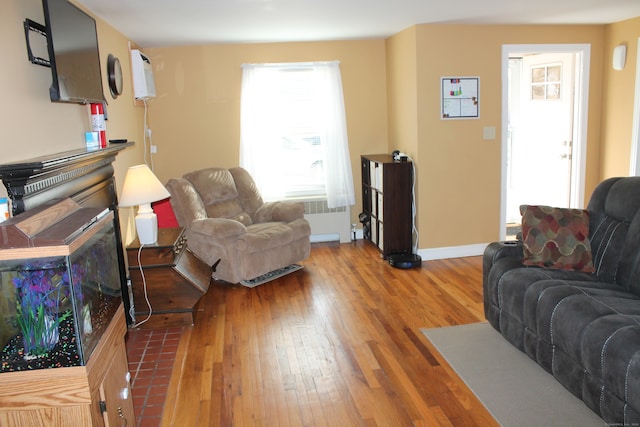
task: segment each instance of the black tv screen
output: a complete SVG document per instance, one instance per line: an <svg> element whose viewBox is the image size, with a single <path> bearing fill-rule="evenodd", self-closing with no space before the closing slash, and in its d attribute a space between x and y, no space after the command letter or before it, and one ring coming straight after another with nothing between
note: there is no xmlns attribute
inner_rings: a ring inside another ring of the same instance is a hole
<svg viewBox="0 0 640 427"><path fill-rule="evenodd" d="M94 19L66 0L42 0L46 25L48 50L53 80L50 89L50 97L53 102L88 103L101 103L105 101L103 91L96 25Z"/></svg>

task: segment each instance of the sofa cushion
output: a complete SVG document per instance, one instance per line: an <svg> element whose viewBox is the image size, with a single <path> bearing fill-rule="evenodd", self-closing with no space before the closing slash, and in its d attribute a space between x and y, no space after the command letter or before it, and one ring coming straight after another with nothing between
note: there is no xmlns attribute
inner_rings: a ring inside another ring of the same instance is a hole
<svg viewBox="0 0 640 427"><path fill-rule="evenodd" d="M208 168L184 174L184 178L191 182L200 195L205 205L209 205L214 203L236 199L239 196L232 176L227 169L217 168Z"/></svg>
<svg viewBox="0 0 640 427"><path fill-rule="evenodd" d="M630 226L636 214L640 209L640 198L629 196L640 192L640 177L625 177L623 178L610 178L599 184L594 191L587 207L590 213L590 231L589 238L591 243L594 265L597 269L596 273L601 280L619 283L627 282L627 287L634 282L634 278L629 274L632 267L627 261L623 252L632 253L640 249L637 239L629 235Z"/></svg>
<svg viewBox="0 0 640 427"><path fill-rule="evenodd" d="M492 308L493 320L492 324L497 322L500 326L500 331L511 344L520 349L526 351L525 334L525 329L535 330L535 306L533 310L533 318L527 317L529 313L526 303L527 296L540 285L551 282L560 284L569 281L581 280L586 281L597 281L596 277L588 273L557 269L529 267L512 268L507 271L503 271L499 279L493 279L494 283L487 288L490 293L488 297ZM505 263L509 259L500 259L499 264ZM497 272L502 271L497 264Z"/></svg>
<svg viewBox="0 0 640 427"><path fill-rule="evenodd" d="M549 331L548 339L553 349L552 363L554 376L568 389L581 398L596 412L602 414L600 404L607 393L621 401L625 401L636 410L640 407L640 383L637 376L640 371L640 344L638 332L640 328L640 299L626 292L613 290L582 288L578 291L559 299L548 312L551 318L538 331ZM592 395L585 400L586 380L600 382L599 386L588 392ZM622 421L608 418L610 422ZM593 377L589 380L584 374Z"/></svg>
<svg viewBox="0 0 640 427"><path fill-rule="evenodd" d="M247 227L247 233L239 237L237 243L237 250L247 252L255 252L266 251L273 248L282 247L294 241L301 239L310 234L310 227L307 221L303 219L299 219L289 223L279 222L274 222L255 224Z"/></svg>
<svg viewBox="0 0 640 427"><path fill-rule="evenodd" d="M269 202L265 203L258 209L254 215L254 223L273 222L273 221L280 222L290 222L304 217L304 203L298 202L279 201L277 202Z"/></svg>
<svg viewBox="0 0 640 427"><path fill-rule="evenodd" d="M217 238L223 239L231 236L235 238L247 232L247 228L242 224L240 222L228 219L218 218L207 218L194 221L191 225L191 232L195 234L200 234L207 237L214 236Z"/></svg>
<svg viewBox="0 0 640 427"><path fill-rule="evenodd" d="M179 225L187 227L195 220L207 218L207 213L203 202L199 195L191 183L187 180L183 178L178 178L174 179L170 179L165 186L171 195L170 202Z"/></svg>
<svg viewBox="0 0 640 427"><path fill-rule="evenodd" d="M209 168L192 172L184 175L184 178L188 180L194 187L199 194L205 206L207 217L214 218L223 218L236 220L247 226L253 223L251 215L244 211L234 179L233 175L227 169L219 168Z"/></svg>
<svg viewBox="0 0 640 427"><path fill-rule="evenodd" d="M522 216L523 249L524 253L523 261L524 265L590 272L594 271L590 242L588 238L589 228L589 213L585 210L532 205L522 205L520 209Z"/></svg>
<svg viewBox="0 0 640 427"><path fill-rule="evenodd" d="M259 191L251 175L244 169L239 167L229 169L230 174L233 176L238 194L238 198L242 206L244 211L250 215L254 222L265 222L263 221L258 221L254 216L256 212L264 203Z"/></svg>
<svg viewBox="0 0 640 427"><path fill-rule="evenodd" d="M208 218L222 218L235 220L246 226L253 224L252 218L247 212L243 211L237 200L232 200L215 203L206 206L206 210Z"/></svg>

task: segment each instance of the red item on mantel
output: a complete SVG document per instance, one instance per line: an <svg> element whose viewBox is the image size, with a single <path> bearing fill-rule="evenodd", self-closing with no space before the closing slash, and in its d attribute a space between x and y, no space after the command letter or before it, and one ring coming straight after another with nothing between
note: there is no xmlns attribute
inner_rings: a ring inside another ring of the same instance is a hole
<svg viewBox="0 0 640 427"><path fill-rule="evenodd" d="M100 148L106 148L107 144L106 133L106 124L104 114L104 105L101 103L90 103L91 117L91 123L92 131L99 133Z"/></svg>

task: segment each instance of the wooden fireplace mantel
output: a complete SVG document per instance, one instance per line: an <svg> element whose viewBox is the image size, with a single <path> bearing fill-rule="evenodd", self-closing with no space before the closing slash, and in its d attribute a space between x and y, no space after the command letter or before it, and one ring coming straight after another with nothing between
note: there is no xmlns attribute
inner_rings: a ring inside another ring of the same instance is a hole
<svg viewBox="0 0 640 427"><path fill-rule="evenodd" d="M12 214L16 215L53 199L62 199L67 197L82 198L80 194L85 190L114 176L112 164L116 156L121 150L134 145L133 141L121 144L110 144L107 148L97 150L79 149L52 154L0 165L0 178L5 186L12 201Z"/></svg>

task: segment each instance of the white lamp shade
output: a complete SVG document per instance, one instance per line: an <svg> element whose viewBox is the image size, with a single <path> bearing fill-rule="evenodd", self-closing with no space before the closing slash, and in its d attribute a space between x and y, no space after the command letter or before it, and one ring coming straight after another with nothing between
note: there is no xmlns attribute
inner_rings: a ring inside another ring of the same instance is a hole
<svg viewBox="0 0 640 427"><path fill-rule="evenodd" d="M140 244L154 244L157 240L157 218L151 207L151 203L160 200L170 197L170 194L149 168L145 164L130 167L126 173L123 191L120 201L120 206L125 207L139 205L138 212L135 218L136 228Z"/></svg>
<svg viewBox="0 0 640 427"><path fill-rule="evenodd" d="M150 203L170 197L170 194L158 179L148 167L146 164L134 166L129 168L125 177L124 186L122 194L119 201L119 205L124 207L140 205Z"/></svg>

